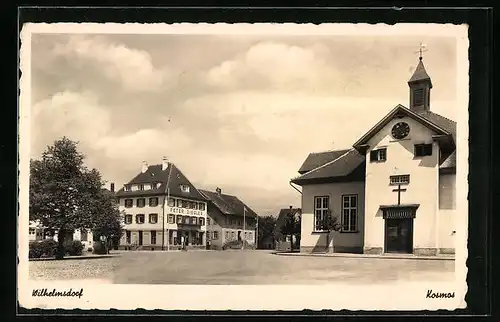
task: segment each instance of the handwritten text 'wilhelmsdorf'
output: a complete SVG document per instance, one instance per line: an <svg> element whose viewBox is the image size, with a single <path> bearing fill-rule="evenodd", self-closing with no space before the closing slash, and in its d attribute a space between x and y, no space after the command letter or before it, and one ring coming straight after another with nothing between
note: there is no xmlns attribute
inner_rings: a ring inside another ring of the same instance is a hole
<svg viewBox="0 0 500 322"><path fill-rule="evenodd" d="M32 291L32 296L35 297L76 297L80 298L83 294L83 288L77 291L72 291L74 290L70 288L69 290L63 291L58 291L55 289L49 291L46 287L42 289L36 289Z"/></svg>

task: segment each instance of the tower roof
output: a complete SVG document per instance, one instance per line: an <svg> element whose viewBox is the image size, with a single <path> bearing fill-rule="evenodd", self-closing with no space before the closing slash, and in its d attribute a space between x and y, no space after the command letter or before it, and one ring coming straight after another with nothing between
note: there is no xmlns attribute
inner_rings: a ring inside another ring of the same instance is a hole
<svg viewBox="0 0 500 322"><path fill-rule="evenodd" d="M422 59L420 59L418 64L414 73L408 82L408 83L412 83L422 81L429 81L430 84L431 82L431 88L432 86L431 80L430 78L426 71L426 70L422 61Z"/></svg>

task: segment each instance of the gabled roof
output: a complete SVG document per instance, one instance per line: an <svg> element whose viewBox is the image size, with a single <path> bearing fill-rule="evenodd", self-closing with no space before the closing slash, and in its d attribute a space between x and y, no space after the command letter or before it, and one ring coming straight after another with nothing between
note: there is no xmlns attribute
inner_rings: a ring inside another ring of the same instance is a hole
<svg viewBox="0 0 500 322"><path fill-rule="evenodd" d="M161 165L150 165L145 173L140 173L127 183L127 185L145 183L151 183L155 182L160 183L156 189L132 191L125 191L123 187L115 194L119 197L124 197L128 196L132 197L152 195L165 195L168 193L172 196L189 199L205 201L206 199L187 178L176 165L170 162L165 170L163 170ZM189 192L183 192L181 189L181 185L185 185L189 186Z"/></svg>
<svg viewBox="0 0 500 322"><path fill-rule="evenodd" d="M449 169L456 168L456 151L455 151L449 155L443 162L440 166L440 169Z"/></svg>
<svg viewBox="0 0 500 322"><path fill-rule="evenodd" d="M200 189L199 191L209 200L225 215L234 215L243 216L244 208L247 210L245 216L257 218L258 216L254 211L238 198L236 196L209 191Z"/></svg>
<svg viewBox="0 0 500 322"><path fill-rule="evenodd" d="M310 153L306 159L303 163L298 172L301 174L308 172L316 168L336 159L350 150L351 149L344 149L342 150L337 150L321 152Z"/></svg>
<svg viewBox="0 0 500 322"><path fill-rule="evenodd" d="M421 59L418 64L414 73L408 82L409 83L413 83L423 81L428 81L430 84L431 89L432 87L432 83L430 78L426 71L423 63Z"/></svg>
<svg viewBox="0 0 500 322"><path fill-rule="evenodd" d="M345 152L335 159L317 167L316 168L293 179L292 182L298 184L303 184L309 181L322 178L330 178L345 177L353 173L363 165L365 161L365 157L356 150L352 148L348 150L339 150Z"/></svg>
<svg viewBox="0 0 500 322"><path fill-rule="evenodd" d="M385 126L398 114L407 116L411 118L434 131L440 135L448 135L453 136L453 134L446 119L430 111L426 111L421 113L417 113L399 104L394 108L383 118L354 144L353 146L357 149L364 145Z"/></svg>
<svg viewBox="0 0 500 322"><path fill-rule="evenodd" d="M452 135L455 142L456 142L456 122L440 115L431 111L421 111L416 113L418 114L418 115L424 118L430 122L435 124L444 129Z"/></svg>

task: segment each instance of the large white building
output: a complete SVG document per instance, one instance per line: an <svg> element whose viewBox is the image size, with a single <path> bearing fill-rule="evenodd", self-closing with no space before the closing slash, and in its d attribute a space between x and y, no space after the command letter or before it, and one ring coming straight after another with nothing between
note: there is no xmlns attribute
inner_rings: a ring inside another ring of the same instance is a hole
<svg viewBox="0 0 500 322"><path fill-rule="evenodd" d="M432 255L455 252L455 215L456 122L430 111L430 95L432 84L421 59L409 83L410 108L398 104L372 128L348 149L309 154L299 171L300 175L291 181L302 187L301 252L332 250L336 252L351 252L375 254L390 253L412 253L418 255ZM337 217L341 227L340 231L327 235L323 229L322 219L330 214Z"/></svg>
<svg viewBox="0 0 500 322"><path fill-rule="evenodd" d="M119 201L119 209L124 215L124 232L120 242L120 249L133 250L160 250L179 249L184 241L188 248L206 248L207 200L173 163L164 158L161 164L149 165L144 161L140 172L130 181L121 188L116 194Z"/></svg>

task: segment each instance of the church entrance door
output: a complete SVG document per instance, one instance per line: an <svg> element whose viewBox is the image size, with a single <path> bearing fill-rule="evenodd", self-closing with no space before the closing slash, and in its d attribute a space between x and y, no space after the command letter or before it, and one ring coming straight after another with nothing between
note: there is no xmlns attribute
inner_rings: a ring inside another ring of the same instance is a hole
<svg viewBox="0 0 500 322"><path fill-rule="evenodd" d="M385 252L390 253L413 253L413 219L408 218L400 219L385 219Z"/></svg>

